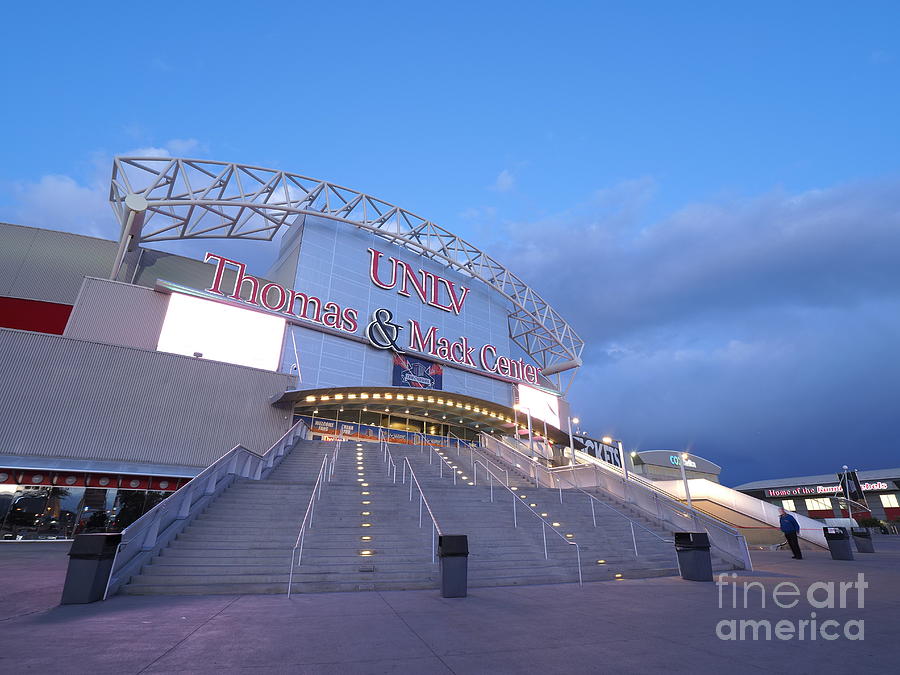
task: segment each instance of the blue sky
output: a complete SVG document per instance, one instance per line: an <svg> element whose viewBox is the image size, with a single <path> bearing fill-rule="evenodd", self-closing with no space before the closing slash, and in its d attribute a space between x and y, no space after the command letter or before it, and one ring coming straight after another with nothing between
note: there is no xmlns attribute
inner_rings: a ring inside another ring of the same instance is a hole
<svg viewBox="0 0 900 675"><path fill-rule="evenodd" d="M456 3L439 7L417 3L271 3L262 10L243 4L191 2L132 6L111 3L18 5L7 9L0 33L3 147L0 168L0 220L113 237L115 225L105 197L112 155L144 150L281 167L364 190L425 216L487 248L538 287L587 339L586 361L571 395L590 432L616 434L638 449L687 447L726 466L725 482L832 471L845 462L864 468L898 467L900 256L900 6L893 2L613 3Z"/></svg>

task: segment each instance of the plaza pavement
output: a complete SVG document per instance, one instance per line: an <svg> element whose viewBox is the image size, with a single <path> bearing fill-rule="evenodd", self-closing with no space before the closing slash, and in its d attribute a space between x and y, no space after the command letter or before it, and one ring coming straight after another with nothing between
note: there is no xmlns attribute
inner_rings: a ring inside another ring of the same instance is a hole
<svg viewBox="0 0 900 675"><path fill-rule="evenodd" d="M559 585L474 589L466 599L442 599L436 590L295 595L290 601L282 596L116 597L104 603L57 606L66 568L68 543L0 543L0 672L131 673L603 673L821 673L835 670L858 674L892 672L900 661L900 537L877 537L878 553L846 562L832 561L827 553L813 552L800 562L783 552L754 552L755 572L741 574L736 581L759 581L769 590L780 582L794 582L804 592L815 581L855 581L862 571L868 584L864 608L856 608L856 591L849 592L847 609L813 610L803 598L795 609L773 607L770 593L765 610L759 607L757 588L750 609L731 609L730 589L724 589L725 608L719 609L717 585L666 578ZM817 621L863 619L865 640L722 641L716 637L716 624L724 619L806 620L816 610Z"/></svg>

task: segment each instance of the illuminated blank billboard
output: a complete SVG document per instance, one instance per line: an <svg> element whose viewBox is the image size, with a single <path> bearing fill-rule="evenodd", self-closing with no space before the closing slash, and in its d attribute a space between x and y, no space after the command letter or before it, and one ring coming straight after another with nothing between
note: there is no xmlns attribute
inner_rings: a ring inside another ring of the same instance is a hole
<svg viewBox="0 0 900 675"><path fill-rule="evenodd" d="M174 292L170 297L157 348L162 351L190 356L202 353L202 358L274 371L278 370L286 323L284 319L258 312Z"/></svg>
<svg viewBox="0 0 900 675"><path fill-rule="evenodd" d="M528 386L519 384L518 387L518 402L520 407L529 411L531 416L557 428L560 428L559 412L558 405L558 397L556 396Z"/></svg>

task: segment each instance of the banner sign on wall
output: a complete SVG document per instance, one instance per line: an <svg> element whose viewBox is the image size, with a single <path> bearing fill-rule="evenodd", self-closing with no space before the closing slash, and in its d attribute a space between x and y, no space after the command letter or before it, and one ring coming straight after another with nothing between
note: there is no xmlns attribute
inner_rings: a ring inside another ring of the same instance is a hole
<svg viewBox="0 0 900 675"><path fill-rule="evenodd" d="M442 390L442 381L443 369L441 365L404 354L393 354L393 387L406 387Z"/></svg>
<svg viewBox="0 0 900 675"><path fill-rule="evenodd" d="M588 454L604 461L620 468L621 464L619 453L617 448L604 444L602 441L583 436L574 436L574 439L580 442L584 445L584 451Z"/></svg>
<svg viewBox="0 0 900 675"><path fill-rule="evenodd" d="M454 438L380 427L373 425L359 424L354 422L340 421L302 415L294 415L293 423L301 419L310 427L312 434L321 435L323 440L327 441L338 440L339 438L373 442L379 442L379 432L383 433L385 441L396 444L417 445L422 442L423 435L425 444L436 447L458 447L465 446L465 442L460 443L458 439ZM474 445L478 444L474 441L468 441Z"/></svg>

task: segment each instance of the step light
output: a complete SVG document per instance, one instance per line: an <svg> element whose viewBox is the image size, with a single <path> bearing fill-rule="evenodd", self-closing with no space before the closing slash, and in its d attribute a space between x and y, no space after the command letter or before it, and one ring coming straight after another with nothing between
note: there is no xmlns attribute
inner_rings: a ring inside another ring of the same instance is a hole
<svg viewBox="0 0 900 675"><path fill-rule="evenodd" d="M553 527L560 527L561 525L561 523L557 522L553 522L551 523Z"/></svg>
<svg viewBox="0 0 900 675"><path fill-rule="evenodd" d="M364 496L366 496L370 495L370 492L368 491L362 491L360 494Z"/></svg>
<svg viewBox="0 0 900 675"><path fill-rule="evenodd" d="M523 494L519 495L521 497L519 498L526 499L527 497L527 495Z"/></svg>
<svg viewBox="0 0 900 675"><path fill-rule="evenodd" d="M568 534L565 534L565 537L569 539L574 538L574 534L570 533L566 533Z"/></svg>
<svg viewBox="0 0 900 675"><path fill-rule="evenodd" d="M371 501L369 500L362 500L360 504L367 505L371 504Z"/></svg>
<svg viewBox="0 0 900 675"><path fill-rule="evenodd" d="M606 563L606 561L602 559L595 562L599 565L607 564Z"/></svg>
<svg viewBox="0 0 900 675"><path fill-rule="evenodd" d="M536 503L530 503L529 506L532 507L536 507Z"/></svg>
<svg viewBox="0 0 900 675"><path fill-rule="evenodd" d="M373 555L374 551L366 549L365 550L361 550L359 553L360 556L367 557Z"/></svg>
<svg viewBox="0 0 900 675"><path fill-rule="evenodd" d="M623 574L621 573L616 573L614 576L614 578L618 579L622 579L623 578Z"/></svg>
<svg viewBox="0 0 900 675"><path fill-rule="evenodd" d="M372 537L368 535L364 535L359 538L363 541L371 541L372 539Z"/></svg>
<svg viewBox="0 0 900 675"><path fill-rule="evenodd" d="M474 486L474 482L469 482L468 485L473 486Z"/></svg>
<svg viewBox="0 0 900 675"><path fill-rule="evenodd" d="M368 516L372 514L371 513L370 511L362 511L360 515L364 516Z"/></svg>
<svg viewBox="0 0 900 675"><path fill-rule="evenodd" d="M360 486L364 487L368 487L370 485L366 482L364 482L360 484L362 485Z"/></svg>
<svg viewBox="0 0 900 675"><path fill-rule="evenodd" d="M549 515L548 513L544 512L540 514L543 517L548 517Z"/></svg>
<svg viewBox="0 0 900 675"><path fill-rule="evenodd" d="M371 527L371 523L361 523L361 527Z"/></svg>

